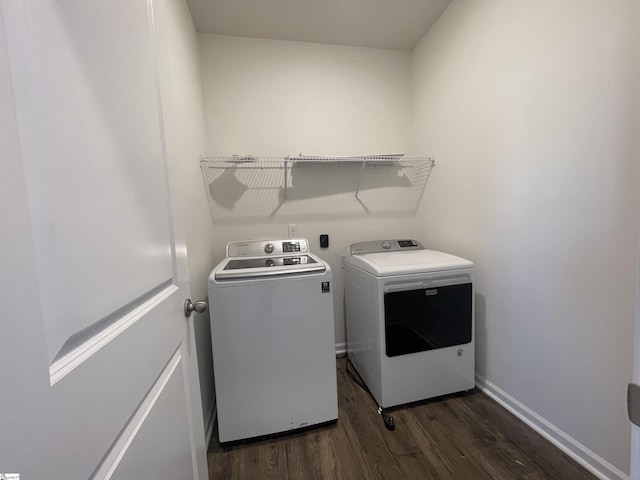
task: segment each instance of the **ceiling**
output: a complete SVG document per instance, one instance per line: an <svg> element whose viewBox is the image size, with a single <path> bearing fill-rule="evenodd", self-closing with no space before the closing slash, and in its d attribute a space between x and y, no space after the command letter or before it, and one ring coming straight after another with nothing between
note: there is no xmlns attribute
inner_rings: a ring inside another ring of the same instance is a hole
<svg viewBox="0 0 640 480"><path fill-rule="evenodd" d="M452 0L187 0L197 32L249 37L299 41L401 50L412 50Z"/></svg>

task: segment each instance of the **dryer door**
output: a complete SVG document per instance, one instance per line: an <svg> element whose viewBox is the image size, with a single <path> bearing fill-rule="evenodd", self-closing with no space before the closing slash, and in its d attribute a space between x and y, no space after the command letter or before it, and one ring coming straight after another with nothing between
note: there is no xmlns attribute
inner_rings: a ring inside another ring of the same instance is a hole
<svg viewBox="0 0 640 480"><path fill-rule="evenodd" d="M404 290L396 286L384 293L384 314L386 356L391 357L470 343L472 339L472 283L470 282L451 285L435 285L419 286L414 282Z"/></svg>

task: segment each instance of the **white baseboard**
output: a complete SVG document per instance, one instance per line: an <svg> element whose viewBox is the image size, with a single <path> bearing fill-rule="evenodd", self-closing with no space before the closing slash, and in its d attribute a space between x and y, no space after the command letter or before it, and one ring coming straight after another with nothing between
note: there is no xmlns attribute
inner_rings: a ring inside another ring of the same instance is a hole
<svg viewBox="0 0 640 480"><path fill-rule="evenodd" d="M345 342L343 342L335 345L336 356L339 357L345 356L347 353L347 347Z"/></svg>
<svg viewBox="0 0 640 480"><path fill-rule="evenodd" d="M215 394L210 400L209 405L209 409L205 418L205 442L207 447L207 451L209 450L210 444L212 438L214 426L216 415L216 407Z"/></svg>
<svg viewBox="0 0 640 480"><path fill-rule="evenodd" d="M528 425L545 438L601 480L629 480L630 477L571 437L498 387L479 375L475 375L477 387L502 406Z"/></svg>

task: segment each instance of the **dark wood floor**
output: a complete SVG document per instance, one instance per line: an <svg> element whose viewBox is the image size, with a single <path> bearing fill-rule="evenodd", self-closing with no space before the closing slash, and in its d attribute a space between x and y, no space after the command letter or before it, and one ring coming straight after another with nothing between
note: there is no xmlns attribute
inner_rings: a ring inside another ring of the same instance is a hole
<svg viewBox="0 0 640 480"><path fill-rule="evenodd" d="M318 428L295 434L222 448L214 435L208 457L210 479L286 479L293 480L322 479L410 480L445 479L476 480L482 479L567 480L596 479L592 475L515 417L478 390L439 398L390 410L396 425L395 431L386 430L373 399L345 373L345 359L338 359L339 420L337 424Z"/></svg>

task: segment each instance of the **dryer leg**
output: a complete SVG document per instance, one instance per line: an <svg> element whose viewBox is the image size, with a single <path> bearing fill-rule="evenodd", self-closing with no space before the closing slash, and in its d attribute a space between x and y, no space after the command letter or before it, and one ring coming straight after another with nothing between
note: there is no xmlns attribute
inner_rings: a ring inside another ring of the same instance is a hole
<svg viewBox="0 0 640 480"><path fill-rule="evenodd" d="M395 428L395 424L392 416L385 412L383 408L379 406L377 412L382 416L385 427L389 430L393 431Z"/></svg>

